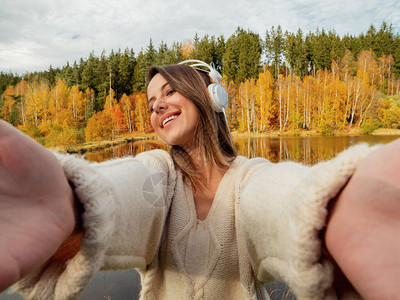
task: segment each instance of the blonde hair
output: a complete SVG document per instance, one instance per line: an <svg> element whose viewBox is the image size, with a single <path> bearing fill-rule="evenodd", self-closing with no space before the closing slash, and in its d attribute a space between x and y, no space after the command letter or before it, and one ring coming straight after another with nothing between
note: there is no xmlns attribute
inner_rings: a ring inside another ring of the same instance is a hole
<svg viewBox="0 0 400 300"><path fill-rule="evenodd" d="M207 73L196 70L192 67L185 65L169 65L162 67L153 66L148 70L147 77L147 85L155 75L159 74L164 77L171 87L173 89L191 101L195 106L199 114L199 121L196 127L193 137L193 145L199 150L200 158L204 161L210 162L215 167L222 169L228 169L231 162L237 155L232 143L230 132L224 113L214 111L212 103L207 87L211 82ZM189 179L193 187L204 186L204 179L196 168L191 158L185 150L179 146L175 145L170 148L170 153L177 169L181 171L185 179Z"/></svg>

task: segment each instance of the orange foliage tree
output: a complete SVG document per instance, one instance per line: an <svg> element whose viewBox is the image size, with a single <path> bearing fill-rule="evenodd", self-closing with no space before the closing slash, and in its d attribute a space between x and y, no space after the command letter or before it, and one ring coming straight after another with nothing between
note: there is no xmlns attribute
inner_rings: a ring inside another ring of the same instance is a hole
<svg viewBox="0 0 400 300"><path fill-rule="evenodd" d="M182 55L185 60L189 58L194 49L194 45L192 41L188 39L186 39L181 45L181 47L180 47Z"/></svg>
<svg viewBox="0 0 400 300"><path fill-rule="evenodd" d="M100 141L104 139L111 139L113 132L113 123L112 116L108 110L98 112L92 116L89 120L87 125L85 129L85 133L86 141Z"/></svg>

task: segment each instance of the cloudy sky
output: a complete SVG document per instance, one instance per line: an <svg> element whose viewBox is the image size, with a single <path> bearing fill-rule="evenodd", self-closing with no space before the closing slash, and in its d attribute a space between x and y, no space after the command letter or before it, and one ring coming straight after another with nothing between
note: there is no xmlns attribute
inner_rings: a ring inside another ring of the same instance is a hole
<svg viewBox="0 0 400 300"><path fill-rule="evenodd" d="M174 41L182 42L193 38L196 32L201 37L206 34L220 36L227 38L233 34L238 26L258 33L264 38L266 30L281 24L283 30L294 32L299 28L306 32L316 30L316 28L333 29L340 35L348 33L355 35L366 32L372 23L378 28L383 20L392 23L396 32L400 32L400 0L226 0L221 1L215 0L98 0L0 0L0 71L22 73L29 71L40 71L48 69L50 65L60 68L68 62L72 63L82 57L87 57L92 50L98 56L104 50L109 54L111 50L133 48L136 53L147 46L151 37L157 48L163 39L169 46Z"/></svg>

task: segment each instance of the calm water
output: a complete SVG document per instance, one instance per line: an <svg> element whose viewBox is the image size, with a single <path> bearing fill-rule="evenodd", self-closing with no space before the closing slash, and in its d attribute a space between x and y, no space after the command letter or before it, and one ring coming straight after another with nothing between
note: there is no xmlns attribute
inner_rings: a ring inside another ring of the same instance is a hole
<svg viewBox="0 0 400 300"><path fill-rule="evenodd" d="M371 145L381 143L389 143L400 136L335 136L333 137L290 137L268 138L264 137L246 138L241 137L234 139L234 144L239 154L250 158L257 157L264 157L273 162L277 162L285 160L290 160L311 165L335 157L338 153L351 146L363 142ZM82 294L79 299L105 299L105 295L113 299L120 300L125 299L129 300L136 299L140 289L140 281L137 273L133 270L128 270L124 271L116 271L100 272ZM139 141L94 152L90 152L86 153L86 158L91 161L102 161L114 158L137 154L144 151L161 148L166 150L167 146L160 141L156 140L151 140L147 141ZM268 290L274 290L272 299L294 299L294 297L286 296L287 288L278 282L268 286ZM23 299L19 296L14 294L8 295L6 291L0 294L0 300L16 300Z"/></svg>
<svg viewBox="0 0 400 300"><path fill-rule="evenodd" d="M288 160L299 162L310 165L335 157L338 153L351 146L360 143L367 143L371 145L379 143L389 143L400 136L341 136L323 137L319 136L311 137L279 137L275 138L263 137L242 137L234 139L234 144L239 154L250 158L257 157L264 157L273 162ZM86 158L91 161L102 161L114 158L130 155L135 155L144 151L155 149L162 149L167 150L167 146L159 140L147 140L134 142L105 149L94 152L86 152Z"/></svg>

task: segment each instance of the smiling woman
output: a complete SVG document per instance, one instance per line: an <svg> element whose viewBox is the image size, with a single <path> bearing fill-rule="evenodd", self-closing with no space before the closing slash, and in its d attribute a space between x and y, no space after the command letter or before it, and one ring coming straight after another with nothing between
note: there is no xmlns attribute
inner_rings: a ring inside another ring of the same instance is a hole
<svg viewBox="0 0 400 300"><path fill-rule="evenodd" d="M192 148L194 133L199 120L199 115L195 106L190 100L179 93L175 92L162 75L158 74L152 79L149 85L147 91L150 99L149 104L151 112L151 123L158 136L171 145L180 145L185 149Z"/></svg>
<svg viewBox="0 0 400 300"><path fill-rule="evenodd" d="M203 176L195 165L198 161L202 166L204 161L210 162L213 167L226 170L229 165L226 158L234 158L236 154L232 144L224 112L217 112L212 109L213 105L207 87L212 82L206 73L185 65L171 65L163 68L153 67L149 69L147 93L151 112L151 122L154 129L160 138L168 144L172 145L171 154L177 166L182 172L184 177L189 178L194 187L206 183ZM172 117L173 121L165 123L166 119L170 121Z"/></svg>
<svg viewBox="0 0 400 300"><path fill-rule="evenodd" d="M213 106L214 96L208 88L216 71L210 65L200 62L207 69L202 71L187 65L154 66L149 70L147 92L152 125L161 139L172 146L170 152L155 149L135 156L98 163L90 163L78 157L51 153L5 122L0 122L0 255L0 290L16 282L14 288L30 299L71 299L77 296L98 270L136 268L141 276L141 299L269 299L262 283L276 279L287 282L298 299L336 299L341 298L398 299L397 285L400 275L400 262L396 259L400 252L400 241L392 238L400 234L400 173L400 139L380 148L357 145L345 151L332 160L310 167L291 162L273 163L261 158L248 159L237 155L233 149L223 109Z"/></svg>

